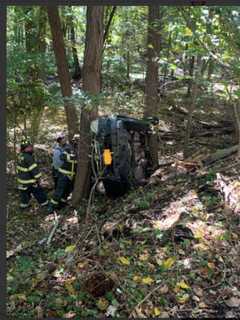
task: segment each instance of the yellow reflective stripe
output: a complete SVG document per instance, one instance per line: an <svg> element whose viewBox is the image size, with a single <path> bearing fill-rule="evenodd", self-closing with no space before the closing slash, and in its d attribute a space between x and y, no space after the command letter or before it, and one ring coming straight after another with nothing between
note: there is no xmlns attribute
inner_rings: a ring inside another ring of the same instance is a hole
<svg viewBox="0 0 240 320"><path fill-rule="evenodd" d="M61 168L57 169L60 171L58 172L64 173L64 174L73 176L75 173L70 171L65 170Z"/></svg>
<svg viewBox="0 0 240 320"><path fill-rule="evenodd" d="M22 208L26 208L30 205L28 204L26 204L20 203L20 207Z"/></svg>
<svg viewBox="0 0 240 320"><path fill-rule="evenodd" d="M37 164L36 163L32 164L29 168L29 172L30 171L37 167Z"/></svg>
<svg viewBox="0 0 240 320"><path fill-rule="evenodd" d="M24 172L28 172L30 170L28 168L20 167L22 166L17 166L17 170Z"/></svg>
<svg viewBox="0 0 240 320"><path fill-rule="evenodd" d="M50 202L57 205L58 203L58 202L52 199L51 198Z"/></svg>
<svg viewBox="0 0 240 320"><path fill-rule="evenodd" d="M48 200L43 203L41 203L41 206L46 206L48 204Z"/></svg>
<svg viewBox="0 0 240 320"><path fill-rule="evenodd" d="M35 163L28 168L23 167L21 166L17 166L17 170L24 172L28 172L33 170L33 169L37 167L37 164Z"/></svg>
<svg viewBox="0 0 240 320"><path fill-rule="evenodd" d="M35 179L23 180L18 178L17 181L22 184L27 184L36 183L36 180Z"/></svg>
<svg viewBox="0 0 240 320"><path fill-rule="evenodd" d="M33 177L37 179L41 177L41 173L38 173L38 174Z"/></svg>
<svg viewBox="0 0 240 320"><path fill-rule="evenodd" d="M22 185L18 186L18 189L21 190L27 190L27 187L25 186L20 186Z"/></svg>
<svg viewBox="0 0 240 320"><path fill-rule="evenodd" d="M73 163L77 163L77 161L73 159L72 161L71 159L71 155L67 153L67 162Z"/></svg>

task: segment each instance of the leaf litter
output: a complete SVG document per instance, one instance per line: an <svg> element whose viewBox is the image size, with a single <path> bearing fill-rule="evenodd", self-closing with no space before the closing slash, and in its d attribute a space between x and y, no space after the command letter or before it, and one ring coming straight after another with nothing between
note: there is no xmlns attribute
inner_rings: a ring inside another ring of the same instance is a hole
<svg viewBox="0 0 240 320"><path fill-rule="evenodd" d="M9 213L7 229L7 254L8 272L7 276L8 296L7 312L16 318L25 316L40 319L44 317L60 317L68 319L76 319L80 316L103 317L125 317L142 318L155 317L159 318L178 317L240 317L240 273L239 204L239 163L233 157L217 162L206 171L193 160L186 163L167 158L168 165L154 174L146 186L133 190L119 201L111 201L97 196L91 210L91 220L85 223L84 215L85 209L84 204L77 212L70 209L61 212L61 221L48 247L41 240L49 235L54 217L39 212L35 205L25 215L17 211L18 202L13 192L9 194Z"/></svg>

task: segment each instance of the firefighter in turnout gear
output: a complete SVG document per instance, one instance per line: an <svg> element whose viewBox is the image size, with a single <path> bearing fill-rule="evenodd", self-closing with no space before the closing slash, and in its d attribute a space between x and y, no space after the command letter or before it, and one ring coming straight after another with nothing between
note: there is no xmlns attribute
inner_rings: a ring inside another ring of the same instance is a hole
<svg viewBox="0 0 240 320"><path fill-rule="evenodd" d="M18 154L17 172L17 176L18 188L20 192L20 198L21 202L19 207L23 209L30 207L29 203L32 195L33 195L42 208L48 204L47 196L42 188L39 183L39 178L41 177L41 173L39 171L38 166L34 159L33 152L33 147L29 139L25 138L21 143L21 148L19 156Z"/></svg>
<svg viewBox="0 0 240 320"><path fill-rule="evenodd" d="M54 186L55 190L57 186L57 182L59 175L59 169L63 163L62 159L61 161L61 156L63 153L65 149L69 147L69 145L66 140L64 133L58 133L56 137L56 140L57 144L53 147L52 162L52 173L54 182Z"/></svg>
<svg viewBox="0 0 240 320"><path fill-rule="evenodd" d="M69 145L69 147L68 145L60 156L60 158L63 162L63 164L59 167L58 172L58 176L56 188L52 197L50 201L48 209L49 213L54 211L52 210L57 209L59 209L67 204L68 195L69 196L73 189L74 184L74 180L76 172L77 165L76 154L73 147Z"/></svg>

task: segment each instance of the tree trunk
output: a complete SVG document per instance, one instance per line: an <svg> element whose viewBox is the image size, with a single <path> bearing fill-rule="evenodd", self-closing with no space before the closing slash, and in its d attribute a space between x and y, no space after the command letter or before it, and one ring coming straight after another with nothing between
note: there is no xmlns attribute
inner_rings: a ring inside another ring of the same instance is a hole
<svg viewBox="0 0 240 320"><path fill-rule="evenodd" d="M189 61L189 76L193 77L194 71L195 58L196 57L192 56ZM188 85L187 96L188 97L192 96L191 95L191 90L193 82L193 79L189 79Z"/></svg>
<svg viewBox="0 0 240 320"><path fill-rule="evenodd" d="M28 17L25 23L25 37L26 51L29 55L32 61L28 66L28 79L26 79L28 85L32 88L36 88L38 79L43 79L45 75L44 68L37 63L36 57L43 53L44 55L46 47L45 42L46 20L46 15L44 18L44 13L41 7L37 8L31 7L24 7L24 14ZM40 94L33 95L32 107L30 111L27 115L27 119L28 119L30 123L30 127L27 134L29 134L33 143L34 143L38 135L39 124L44 108L44 96Z"/></svg>
<svg viewBox="0 0 240 320"><path fill-rule="evenodd" d="M212 20L214 16L214 13L215 9L213 8L209 7L209 11L208 16L206 28L207 28L207 32L208 34L212 34ZM208 60L208 73L207 78L209 82L211 79L212 74L214 70L214 62L212 57L210 56Z"/></svg>
<svg viewBox="0 0 240 320"><path fill-rule="evenodd" d="M76 46L76 38L74 24L73 17L73 13L71 10L70 21L69 20L70 28L70 37L71 41L72 51L74 66L74 71L72 77L73 79L80 80L82 77L82 72L79 61Z"/></svg>
<svg viewBox="0 0 240 320"><path fill-rule="evenodd" d="M130 54L129 50L127 50L126 57L127 67L127 71L126 69L127 73L126 75L128 82L129 80L129 85L130 83Z"/></svg>
<svg viewBox="0 0 240 320"><path fill-rule="evenodd" d="M184 146L184 158L188 158L190 154L189 153L189 146L192 129L192 123L193 113L195 105L197 94L197 87L196 83L192 83L191 87L192 89L192 93L191 100L189 97L190 102L189 111L187 121L185 137Z"/></svg>
<svg viewBox="0 0 240 320"><path fill-rule="evenodd" d="M72 96L71 79L69 71L68 66L63 35L58 9L56 6L48 6L47 9L50 27L51 29L53 43L53 47L55 55L57 67L62 94L64 98L71 98ZM74 133L78 132L78 128L77 113L75 107L73 103L66 99L64 100L64 104L66 115L69 135L69 139L72 139Z"/></svg>
<svg viewBox="0 0 240 320"><path fill-rule="evenodd" d="M36 53L42 55L41 59L43 59L46 51L46 42L45 40L46 32L47 16L44 7L39 7L38 16L38 26L36 34L36 38L34 44ZM41 120L44 110L44 97L43 95L39 95L37 99L34 101L35 106L31 113L31 129L32 141L34 142L38 135ZM36 79L40 79L44 81L46 76L46 71L44 67L45 66L39 67L39 65L35 66L36 74Z"/></svg>
<svg viewBox="0 0 240 320"><path fill-rule="evenodd" d="M105 46L107 38L108 38L110 28L115 12L117 8L118 7L114 6L113 7L109 16L109 18L106 24L104 32L103 41L103 47Z"/></svg>
<svg viewBox="0 0 240 320"><path fill-rule="evenodd" d="M233 108L235 117L236 127L236 132L238 147L239 145L238 152L238 157L240 160L240 112L239 112L240 110L239 105L235 102L233 102Z"/></svg>
<svg viewBox="0 0 240 320"><path fill-rule="evenodd" d="M46 42L45 38L46 34L47 16L44 7L40 7L39 17L39 21L38 38L38 48L39 52L43 53L43 55L46 51Z"/></svg>
<svg viewBox="0 0 240 320"><path fill-rule="evenodd" d="M147 68L146 75L145 106L144 115L145 117L152 116L156 116L158 113L158 100L159 102L158 91L159 78L158 71L158 62L156 61L159 56L160 48L160 43L159 30L158 26L160 18L160 11L158 5L149 5L148 22L148 29L147 52ZM158 166L158 145L157 136L153 135L150 139L150 152L154 168Z"/></svg>
<svg viewBox="0 0 240 320"><path fill-rule="evenodd" d="M83 72L83 89L90 97L99 94L101 86L101 66L102 60L103 38L103 24L104 6L87 6L87 20L86 37ZM72 200L73 206L77 206L83 198L88 195L90 186L90 172L91 172L89 155L90 155L91 140L90 125L91 121L97 117L97 105L93 103L90 107L92 109L87 111L85 107L81 113L80 130L80 139L78 147L78 167Z"/></svg>
<svg viewBox="0 0 240 320"><path fill-rule="evenodd" d="M191 77L188 84L187 100L189 101L189 107L187 120L186 127L184 146L184 158L190 157L189 156L189 144L191 135L192 127L192 123L193 113L196 101L197 93L197 85L194 79L194 73L195 61L199 62L199 58L196 59L196 57L192 56L190 61L189 68L189 74ZM195 80L197 78L196 74L195 76Z"/></svg>

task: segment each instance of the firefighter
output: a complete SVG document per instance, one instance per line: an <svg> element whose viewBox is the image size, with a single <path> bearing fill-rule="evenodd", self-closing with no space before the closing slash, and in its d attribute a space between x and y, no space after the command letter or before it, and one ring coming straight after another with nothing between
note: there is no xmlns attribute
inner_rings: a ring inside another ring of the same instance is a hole
<svg viewBox="0 0 240 320"><path fill-rule="evenodd" d="M76 172L77 165L76 154L73 146L69 145L68 145L60 156L61 161L63 161L63 163L58 169L58 176L56 188L52 197L49 204L48 209L49 213L54 211L52 210L56 209L59 209L67 204L68 195L69 196L73 189L74 184L74 180Z"/></svg>
<svg viewBox="0 0 240 320"><path fill-rule="evenodd" d="M69 147L69 145L66 140L66 135L65 137L64 133L58 133L56 137L56 141L57 143L53 148L52 167L52 174L54 182L54 189L56 189L57 185L57 181L59 176L59 172L58 170L61 166L63 163L63 162L60 157L63 153L65 149L65 148Z"/></svg>
<svg viewBox="0 0 240 320"><path fill-rule="evenodd" d="M21 200L20 207L22 209L26 209L31 205L29 204L32 194L36 199L42 208L48 205L47 197L44 191L40 185L39 178L40 180L41 174L39 171L38 166L34 159L33 150L33 146L28 138L24 138L22 142L21 141L20 152L18 156L17 171L17 176L18 188L20 192L20 202Z"/></svg>

